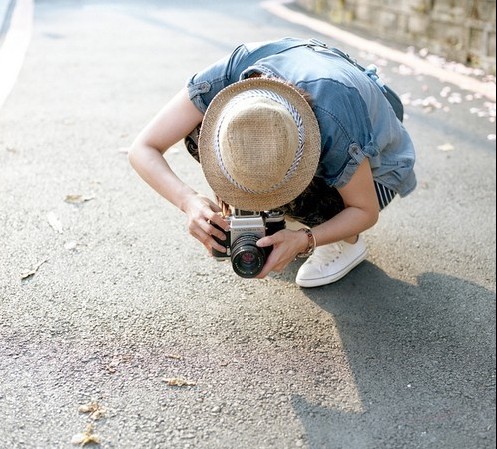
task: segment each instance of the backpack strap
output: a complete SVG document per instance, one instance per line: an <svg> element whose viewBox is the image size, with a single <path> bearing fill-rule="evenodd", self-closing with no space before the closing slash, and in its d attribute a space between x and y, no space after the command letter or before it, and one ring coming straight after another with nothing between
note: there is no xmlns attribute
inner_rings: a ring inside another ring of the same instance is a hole
<svg viewBox="0 0 497 449"><path fill-rule="evenodd" d="M401 122L403 121L404 109L402 102L398 95L389 87L383 83L377 73L377 67L372 64L365 68L343 51L334 47L330 48L324 43L316 39L305 40L296 38L285 38L281 40L269 43L260 47L247 55L244 59L242 63L238 65L232 73L230 78L233 83L239 81L242 73L259 60L269 56L282 53L290 49L300 47L319 48L330 52L344 59L372 79L382 92L391 105L397 117Z"/></svg>
<svg viewBox="0 0 497 449"><path fill-rule="evenodd" d="M258 48L244 58L242 63L238 65L231 75L231 80L234 82L239 81L242 73L249 67L259 60L269 56L279 54L293 48L306 46L310 47L317 46L327 48L325 44L315 39L306 40L294 38L285 38L279 41L271 42Z"/></svg>
<svg viewBox="0 0 497 449"><path fill-rule="evenodd" d="M404 107L402 101L396 92L387 85L382 82L377 72L378 68L373 64L366 67L361 66L358 62L342 51L336 48L330 48L329 50L333 53L340 56L346 60L364 73L371 79L372 79L382 92L392 107L399 121L403 123L404 113Z"/></svg>

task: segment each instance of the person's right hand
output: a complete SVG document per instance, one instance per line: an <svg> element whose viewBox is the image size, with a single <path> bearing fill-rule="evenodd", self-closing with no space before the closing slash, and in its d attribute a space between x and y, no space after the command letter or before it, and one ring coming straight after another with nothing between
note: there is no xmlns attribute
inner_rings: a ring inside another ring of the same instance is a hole
<svg viewBox="0 0 497 449"><path fill-rule="evenodd" d="M187 224L189 233L203 244L206 249L212 254L212 249L225 253L227 249L218 243L213 237L215 237L221 240L225 240L226 236L224 232L214 226L214 224L225 231L229 231L229 224L222 216L221 208L214 202L204 195L197 193L188 197L184 204L183 209L187 216Z"/></svg>

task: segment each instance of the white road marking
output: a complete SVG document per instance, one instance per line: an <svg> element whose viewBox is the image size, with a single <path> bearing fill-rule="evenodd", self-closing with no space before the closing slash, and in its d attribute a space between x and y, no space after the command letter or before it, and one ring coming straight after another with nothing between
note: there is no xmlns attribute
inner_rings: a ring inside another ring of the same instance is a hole
<svg viewBox="0 0 497 449"><path fill-rule="evenodd" d="M11 18L10 25L6 33L5 39L0 47L0 109L14 86L23 63L25 55L31 39L33 24L34 5L33 0L17 0Z"/></svg>

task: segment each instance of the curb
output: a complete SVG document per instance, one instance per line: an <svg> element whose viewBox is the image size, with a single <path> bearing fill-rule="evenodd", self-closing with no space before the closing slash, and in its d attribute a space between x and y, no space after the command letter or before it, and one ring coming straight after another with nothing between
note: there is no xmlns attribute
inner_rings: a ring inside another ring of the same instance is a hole
<svg viewBox="0 0 497 449"><path fill-rule="evenodd" d="M478 93L495 102L496 96L495 83L488 83L480 81L469 76L450 71L432 64L420 58L413 54L409 54L395 50L377 42L370 41L343 30L325 21L310 17L304 13L297 12L285 6L294 2L294 0L265 0L260 5L269 12L289 22L306 27L317 33L325 35L359 49L367 48L370 51L384 58L412 68L418 73L434 77L443 82L447 82L456 85L462 89Z"/></svg>

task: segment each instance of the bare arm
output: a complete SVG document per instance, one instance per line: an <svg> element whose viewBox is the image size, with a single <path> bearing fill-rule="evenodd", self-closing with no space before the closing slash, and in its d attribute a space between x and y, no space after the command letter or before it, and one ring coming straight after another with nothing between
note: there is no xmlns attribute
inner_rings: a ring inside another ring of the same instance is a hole
<svg viewBox="0 0 497 449"><path fill-rule="evenodd" d="M344 210L331 219L313 228L312 231L318 246L349 239L354 239L357 235L373 226L378 221L379 207L369 162L366 158L360 165L348 184L340 190L345 206ZM272 271L282 271L289 263L293 261L298 253L305 251L308 243L306 235L302 232L287 230L283 230L273 235L259 240L258 245L263 246L275 245L263 270L258 277L262 278Z"/></svg>
<svg viewBox="0 0 497 449"><path fill-rule="evenodd" d="M368 159L364 159L348 184L339 190L345 205L345 209L330 220L312 229L318 245L322 245L352 238L376 224L379 214L379 205L374 185L373 177Z"/></svg>
<svg viewBox="0 0 497 449"><path fill-rule="evenodd" d="M186 196L196 194L193 190L181 181L170 168L163 155L166 151L184 137L202 121L202 115L188 98L186 91L182 90L168 103L161 110L146 127L142 130L133 143L129 156L130 163L140 176L156 191L179 208L184 211L183 203Z"/></svg>
<svg viewBox="0 0 497 449"><path fill-rule="evenodd" d="M129 155L129 159L132 166L141 177L157 192L181 210L187 215L189 232L203 244L210 251L213 247L222 252L224 248L213 239L212 234L222 239L225 235L211 225L210 221L223 228L227 228L226 224L219 214L220 210L217 204L197 192L178 178L162 155L171 147L191 132L203 120L203 115L190 100L186 89L182 89L176 96L172 98L139 134L133 142Z"/></svg>

